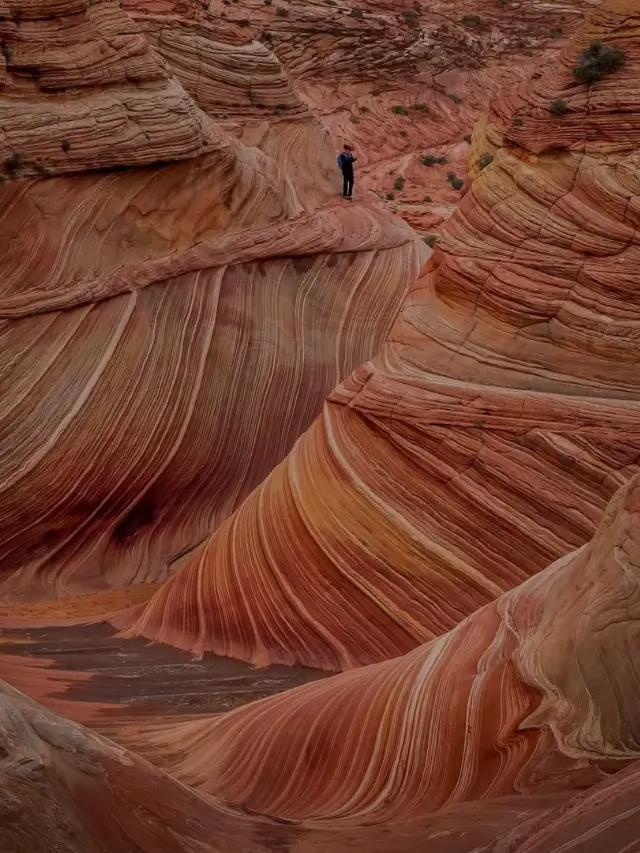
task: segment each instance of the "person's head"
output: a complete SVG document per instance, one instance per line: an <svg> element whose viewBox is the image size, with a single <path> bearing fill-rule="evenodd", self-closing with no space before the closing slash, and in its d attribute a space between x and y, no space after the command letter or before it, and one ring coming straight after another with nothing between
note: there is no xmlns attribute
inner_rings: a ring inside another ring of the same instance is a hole
<svg viewBox="0 0 640 853"><path fill-rule="evenodd" d="M343 148L346 153L351 152L352 148L349 144L344 144Z"/></svg>

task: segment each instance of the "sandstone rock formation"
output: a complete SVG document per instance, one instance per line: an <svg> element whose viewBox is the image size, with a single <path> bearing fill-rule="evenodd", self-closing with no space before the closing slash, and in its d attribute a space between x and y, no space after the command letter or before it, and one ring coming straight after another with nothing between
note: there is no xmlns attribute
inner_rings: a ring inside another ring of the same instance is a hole
<svg viewBox="0 0 640 853"><path fill-rule="evenodd" d="M4 160L4 181L0 187L0 333L2 337L0 422L0 598L4 603L166 578L176 560L199 544L269 472L318 413L326 392L379 346L428 251L403 223L366 198L353 209L336 199L335 153L325 130L294 93L273 54L235 27L214 27L214 18L194 3L197 16L155 15L140 7L135 20L111 0L65 0L52 7L11 1L0 22L3 48L0 99L0 160ZM236 118L257 97L258 123L247 123L245 144L229 135L219 123L216 105L221 89L236 102ZM224 72L232 66L235 74L233 92Z"/></svg>
<svg viewBox="0 0 640 853"><path fill-rule="evenodd" d="M640 755L640 730L636 708L640 685L635 657L640 631L640 475L614 496L593 540L472 615L451 632L399 658L318 681L207 720L158 729L135 746L186 784L250 809L286 819L365 823L414 819L461 802L529 792L550 787L560 790L592 783Z"/></svg>
<svg viewBox="0 0 640 853"><path fill-rule="evenodd" d="M201 553L142 606L114 620L136 634L200 653L207 650L260 663L295 663L337 671L398 656L451 629L464 618L589 539L608 500L639 468L640 384L637 368L640 297L637 286L639 105L629 90L640 78L640 20L634 3L612 0L594 14L584 32L569 45L557 65L497 99L473 138L474 157L490 152L492 159L475 177L418 282L410 288L402 310L378 357L361 367L328 397L322 414L288 457L205 544ZM626 51L625 68L590 89L574 80L570 70L584 44L596 35ZM560 126L565 117L540 117L540 92L557 93L560 82L573 93L566 132ZM552 121L559 123L554 151L540 152ZM581 112L589 131L579 139L577 114Z"/></svg>

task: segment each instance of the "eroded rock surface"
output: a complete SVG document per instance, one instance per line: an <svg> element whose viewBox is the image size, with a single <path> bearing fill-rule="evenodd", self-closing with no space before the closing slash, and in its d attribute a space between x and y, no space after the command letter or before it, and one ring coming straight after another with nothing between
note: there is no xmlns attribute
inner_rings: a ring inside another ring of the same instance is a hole
<svg viewBox="0 0 640 853"><path fill-rule="evenodd" d="M379 345L428 252L400 219L392 219L373 198L350 209L337 198L335 155L326 131L294 93L275 56L263 45L238 37L239 28L214 28L214 18L194 4L198 17L138 13L134 18L113 2L69 2L52 6L9 4L0 26L6 34L4 87L0 90L0 151L5 179L0 188L0 314L2 402L0 406L1 600L31 600L165 578L184 554L197 547L282 458L320 410L325 393ZM259 117L243 143L225 132L214 105L221 90L232 96L224 69L234 68L239 115L248 99L260 98ZM275 101L287 104L287 117L271 109Z"/></svg>
<svg viewBox="0 0 640 853"><path fill-rule="evenodd" d="M638 111L633 97L624 111L617 111L619 93L640 79L639 19L636 5L619 1L603 5L555 66L510 93L501 94L473 136L476 153L492 146L493 160L477 174L418 281L410 289L399 316L378 357L361 367L329 396L320 417L283 462L204 546L202 552L156 593L149 603L115 621L134 633L200 653L205 650L246 660L344 669L391 658L451 629L462 619L589 539L612 493L638 471L640 430L638 250ZM551 152L540 152L539 113L535 93L570 86L571 66L587 41L596 35L626 51L625 68L590 88L573 81L573 110L582 109L591 132L580 143L573 111L566 134ZM593 114L586 118L588 100L594 103Z"/></svg>

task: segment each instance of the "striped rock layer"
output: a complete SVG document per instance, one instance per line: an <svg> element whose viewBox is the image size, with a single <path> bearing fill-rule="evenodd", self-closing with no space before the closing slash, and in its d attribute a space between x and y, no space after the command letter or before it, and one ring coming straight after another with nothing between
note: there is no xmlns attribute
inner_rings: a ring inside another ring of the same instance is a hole
<svg viewBox="0 0 640 853"><path fill-rule="evenodd" d="M640 375L638 371L640 173L638 169L640 106L631 91L640 92L640 15L636 3L612 0L598 9L555 66L496 99L474 136L475 155L493 152L493 162L477 173L418 281L410 287L401 311L378 356L360 367L328 397L321 415L288 456L186 565L146 604L114 620L134 634L200 653L207 650L260 663L297 663L332 670L346 669L398 656L453 628L458 622L591 538L607 501L640 467ZM626 66L589 89L572 77L571 68L581 50L596 35L626 51ZM566 116L553 116L541 98L571 90L571 109ZM583 116L589 132L578 137L576 115ZM559 139L554 150L542 151L540 139Z"/></svg>
<svg viewBox="0 0 640 853"><path fill-rule="evenodd" d="M0 846L8 853L46 853L59 849L69 853L213 853L269 853L287 848L302 853L386 853L390 848L399 853L420 853L426 836L433 853L502 853L516 849L531 853L555 853L556 849L600 852L604 838L611 853L635 850L639 827L637 803L640 772L635 767L601 783L587 793L569 798L566 792L499 799L456 806L437 816L402 827L373 826L353 828L287 824L232 808L188 788L134 754L61 717L2 683L0 689Z"/></svg>
<svg viewBox="0 0 640 853"><path fill-rule="evenodd" d="M640 475L615 494L593 540L466 619L452 631L402 657L317 681L212 718L160 728L141 737L134 747L182 781L202 791L259 812L286 819L354 823L407 821L465 801L529 793L549 787L559 790L594 783L604 770L613 770L640 756L640 727L636 708L640 685L634 654L640 634Z"/></svg>
<svg viewBox="0 0 640 853"><path fill-rule="evenodd" d="M286 454L320 410L327 391L378 349L428 252L406 225L366 198L351 208L337 200L335 153L325 130L295 95L273 54L234 28L213 27L214 20L199 6L197 20L133 18L111 0L21 4L15 0L2 13L0 104L0 308L0 598L3 602L44 598L165 578L182 555L196 548ZM255 97L263 104L244 144L224 131L215 104L221 90L228 92L230 74L240 106ZM201 57L195 80L190 64Z"/></svg>

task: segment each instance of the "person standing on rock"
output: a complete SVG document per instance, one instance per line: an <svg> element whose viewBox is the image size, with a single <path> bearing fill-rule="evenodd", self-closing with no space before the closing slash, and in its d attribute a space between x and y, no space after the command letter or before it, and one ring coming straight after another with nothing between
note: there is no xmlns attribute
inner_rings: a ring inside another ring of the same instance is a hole
<svg viewBox="0 0 640 853"><path fill-rule="evenodd" d="M357 158L354 156L352 147L348 144L344 144L343 150L337 158L338 165L343 175L343 198L352 200L352 196L354 183L354 164Z"/></svg>

